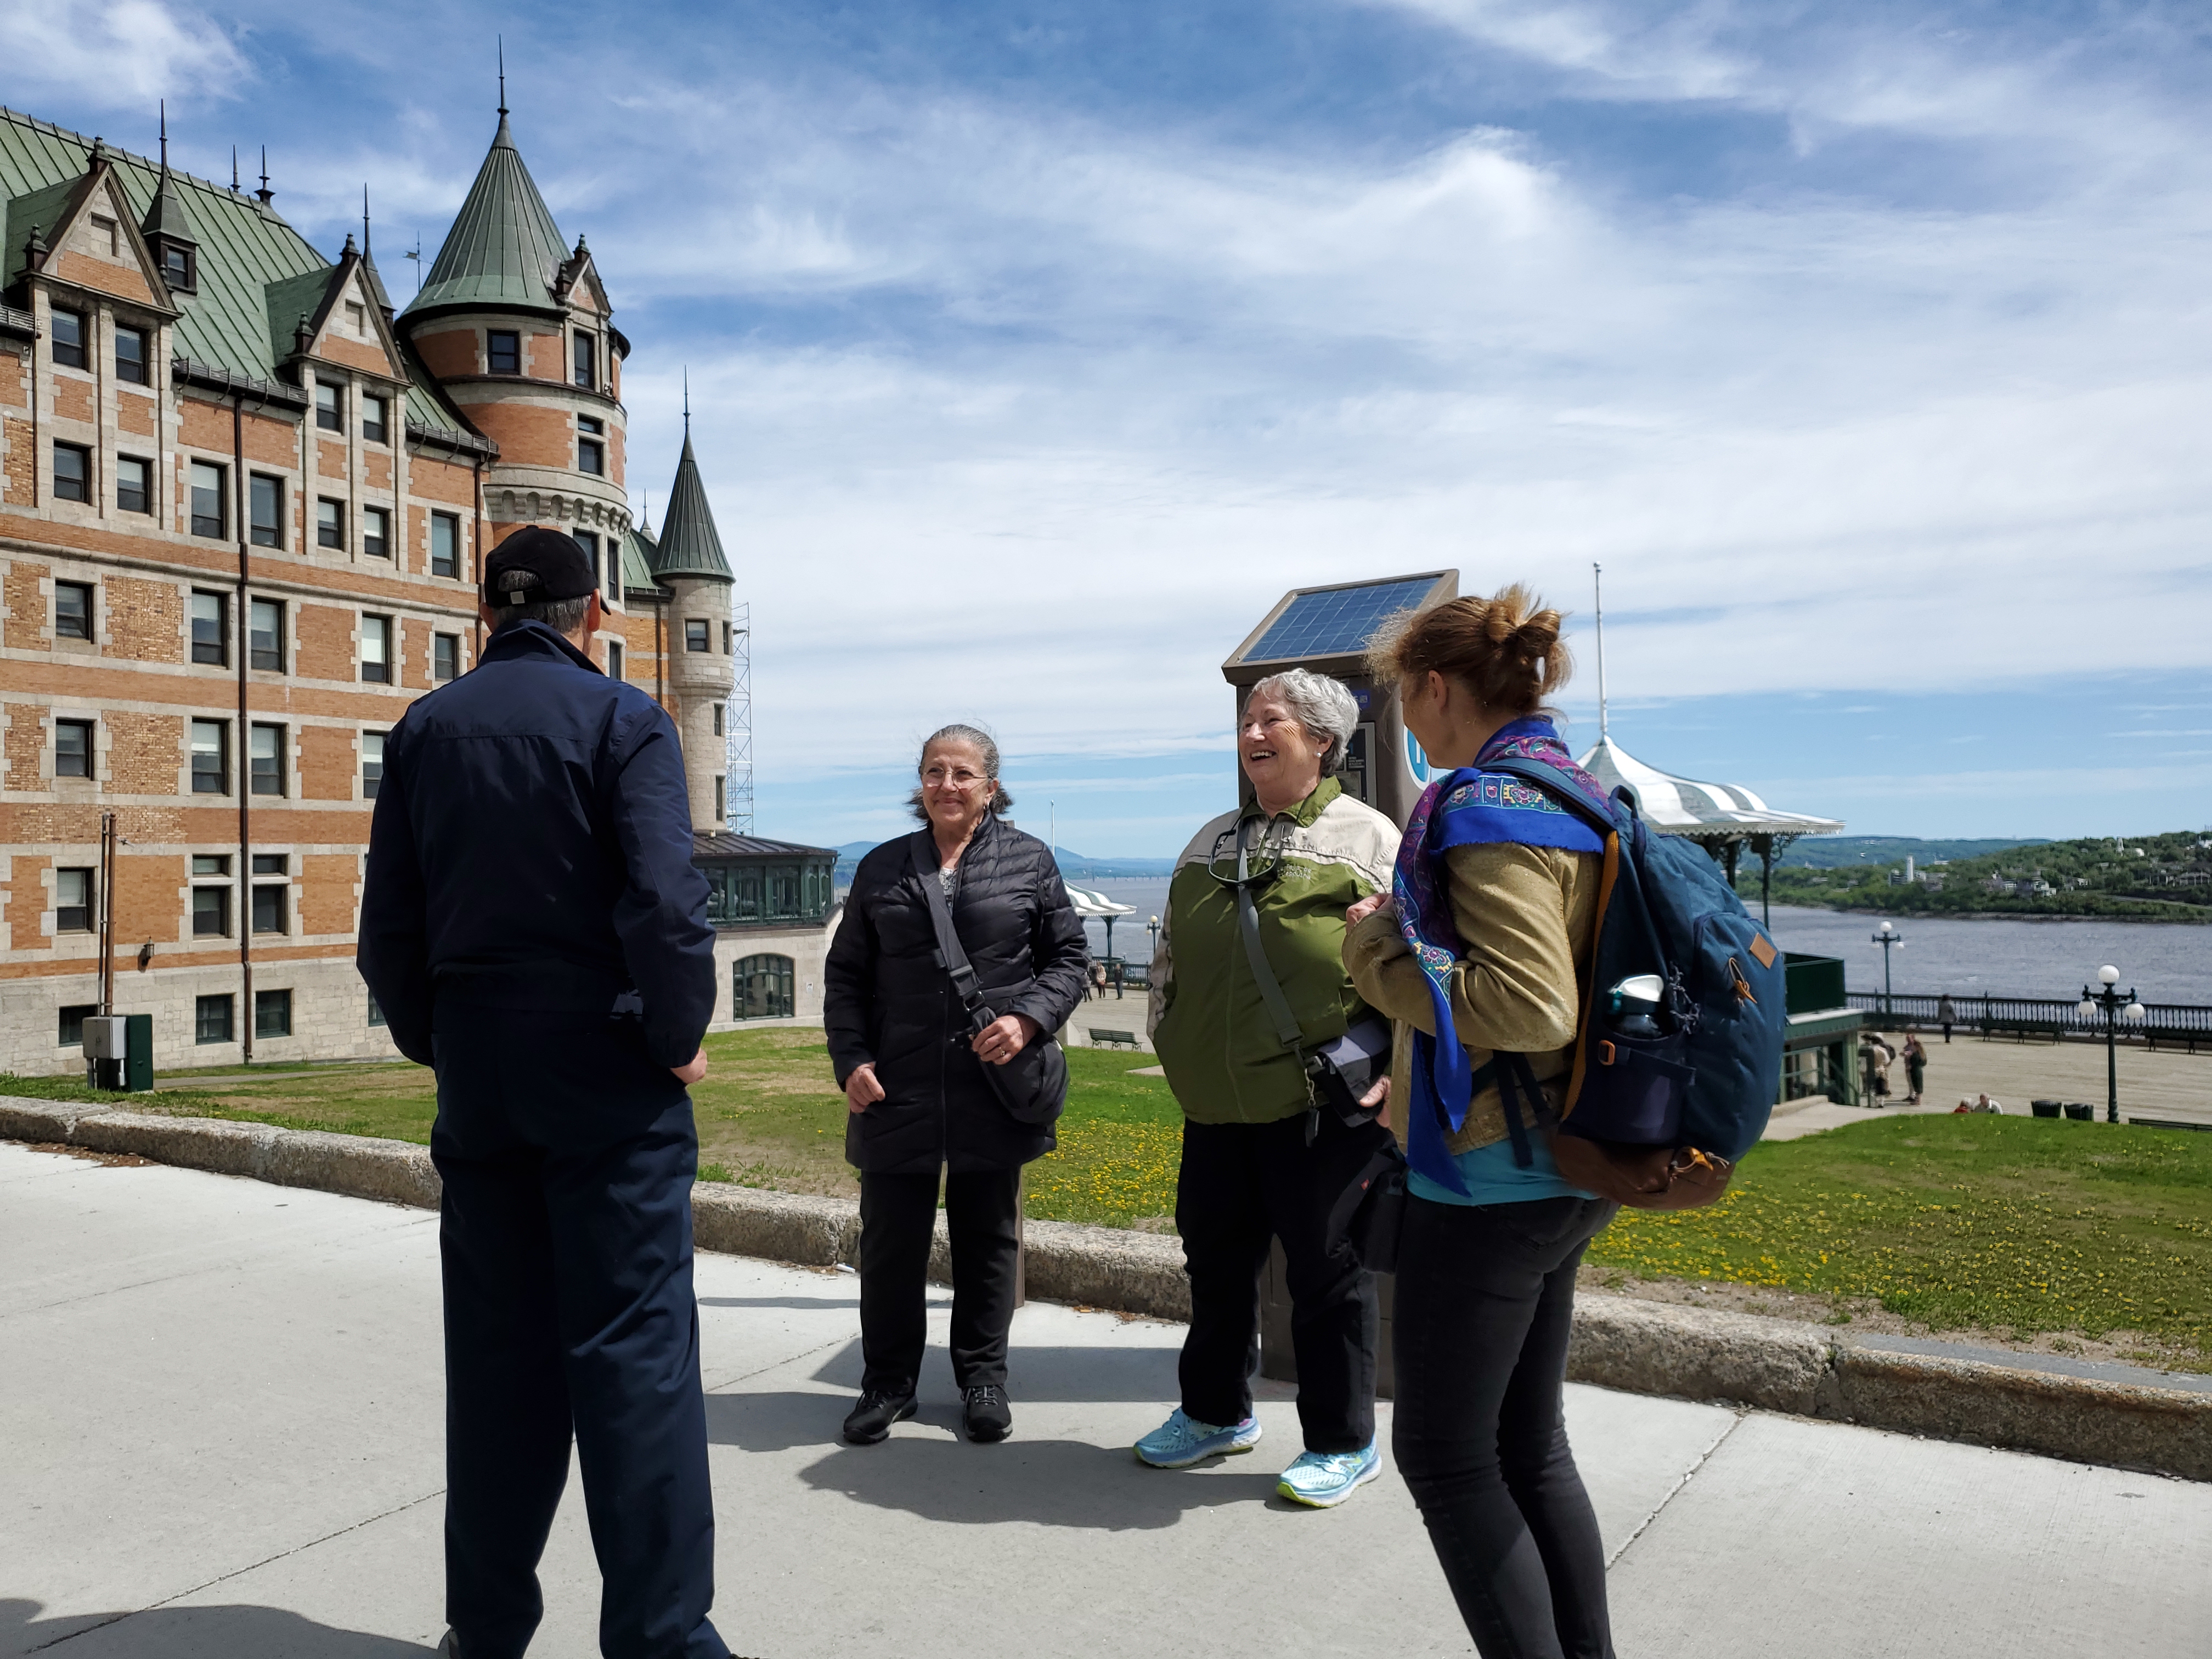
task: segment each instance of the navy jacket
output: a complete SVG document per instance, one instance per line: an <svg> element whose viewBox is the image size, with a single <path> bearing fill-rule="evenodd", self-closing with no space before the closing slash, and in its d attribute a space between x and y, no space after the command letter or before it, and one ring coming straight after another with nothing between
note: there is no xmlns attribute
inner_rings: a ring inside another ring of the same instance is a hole
<svg viewBox="0 0 2212 1659"><path fill-rule="evenodd" d="M641 997L647 1051L654 1063L676 1067L691 1060L712 1015L715 996L714 935L705 917L708 884L693 863L689 801L679 741L668 715L639 689L609 678L549 626L522 621L495 634L474 671L415 702L387 737L368 859L356 963L403 1054L429 1065L433 1001L441 989L480 1006L605 1013L626 991Z"/></svg>

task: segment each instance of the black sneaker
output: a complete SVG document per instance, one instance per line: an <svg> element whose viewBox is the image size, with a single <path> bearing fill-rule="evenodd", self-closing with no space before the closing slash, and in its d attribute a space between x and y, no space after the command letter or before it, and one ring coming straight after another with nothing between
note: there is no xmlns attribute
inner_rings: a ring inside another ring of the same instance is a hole
<svg viewBox="0 0 2212 1659"><path fill-rule="evenodd" d="M886 1439L893 1424L913 1418L916 1413L915 1395L910 1390L899 1395L869 1389L863 1392L856 1406L843 1421L842 1436L847 1442L856 1445L876 1444Z"/></svg>
<svg viewBox="0 0 2212 1659"><path fill-rule="evenodd" d="M966 1435L973 1443L986 1443L1001 1442L1011 1435L1012 1414L1002 1386L982 1383L963 1389L963 1420Z"/></svg>

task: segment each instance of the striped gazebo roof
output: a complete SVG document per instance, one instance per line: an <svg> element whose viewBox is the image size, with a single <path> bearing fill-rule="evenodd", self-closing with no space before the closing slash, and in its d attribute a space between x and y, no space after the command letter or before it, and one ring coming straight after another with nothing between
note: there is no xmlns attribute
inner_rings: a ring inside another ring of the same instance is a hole
<svg viewBox="0 0 2212 1659"><path fill-rule="evenodd" d="M1758 794L1739 786L1697 781L1664 773L1628 755L1607 734L1581 757L1578 763L1609 791L1626 788L1645 822L1658 832L1702 840L1739 840L1753 836L1835 834L1845 828L1841 821L1771 809Z"/></svg>

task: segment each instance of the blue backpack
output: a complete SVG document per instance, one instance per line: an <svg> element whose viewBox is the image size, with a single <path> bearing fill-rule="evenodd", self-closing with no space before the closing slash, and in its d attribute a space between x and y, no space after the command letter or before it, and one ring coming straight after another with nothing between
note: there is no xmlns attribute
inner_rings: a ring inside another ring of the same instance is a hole
<svg viewBox="0 0 2212 1659"><path fill-rule="evenodd" d="M1719 1197L1735 1164L1762 1136L1779 1089L1786 1016L1784 957L1702 848L1684 840L1651 834L1626 799L1610 815L1553 766L1525 757L1498 757L1484 768L1522 778L1590 825L1605 841L1595 945L1574 1057L1553 1148L1565 1179L1637 1208L1692 1208ZM1541 1105L1524 1056L1498 1056L1509 1127L1518 1132L1516 1092Z"/></svg>

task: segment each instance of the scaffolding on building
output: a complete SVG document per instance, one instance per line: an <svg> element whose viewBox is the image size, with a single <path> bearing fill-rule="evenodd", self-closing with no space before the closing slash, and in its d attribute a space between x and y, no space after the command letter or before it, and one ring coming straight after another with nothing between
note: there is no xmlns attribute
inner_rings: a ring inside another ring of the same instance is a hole
<svg viewBox="0 0 2212 1659"><path fill-rule="evenodd" d="M750 689L750 602L732 602L732 653L734 659L734 681L726 722L727 777L724 820L730 832L740 836L751 836L754 825L753 738Z"/></svg>

